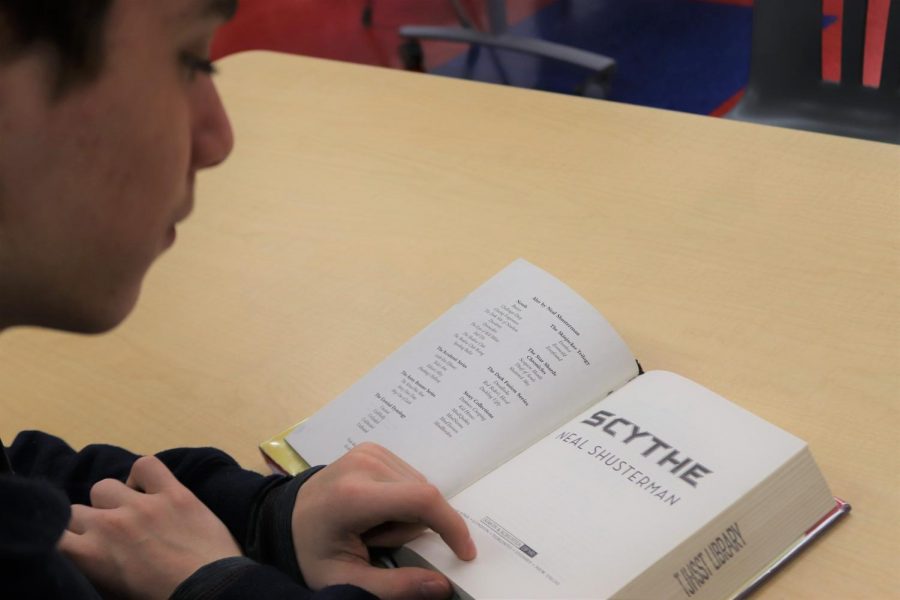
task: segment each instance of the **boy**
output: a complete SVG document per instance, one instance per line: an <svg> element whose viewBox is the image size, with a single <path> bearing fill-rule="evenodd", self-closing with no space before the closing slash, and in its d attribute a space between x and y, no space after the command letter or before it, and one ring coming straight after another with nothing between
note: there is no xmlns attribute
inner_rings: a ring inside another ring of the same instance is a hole
<svg viewBox="0 0 900 600"><path fill-rule="evenodd" d="M236 8L235 0L0 0L0 328L34 325L95 334L116 327L134 307L146 269L175 239L175 226L191 212L195 172L221 163L233 147L230 126L213 84L207 50L214 31ZM77 453L60 440L35 431L20 434L6 453L0 444L0 587L13 598L95 598L99 595L146 598L356 598L447 597L451 587L441 575L421 569L380 570L369 566L368 546L399 545L431 526L462 559L472 559L476 552L463 520L422 476L383 448L364 444L326 468L296 478L266 477L240 469L228 456L211 449L177 449L141 459L121 449L96 445Z"/></svg>

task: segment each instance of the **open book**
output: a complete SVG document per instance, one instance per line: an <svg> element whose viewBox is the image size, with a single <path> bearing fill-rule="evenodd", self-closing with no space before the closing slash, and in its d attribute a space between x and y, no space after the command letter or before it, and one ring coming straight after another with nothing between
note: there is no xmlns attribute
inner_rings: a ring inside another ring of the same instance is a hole
<svg viewBox="0 0 900 600"><path fill-rule="evenodd" d="M684 377L661 371L643 372L623 341L598 312L564 284L524 260L517 260L432 323L314 416L260 448L283 470L293 473L303 467L298 456L310 464L329 463L363 440L379 443L399 455L433 482L467 520L480 555L470 563L461 561L430 531L394 554L398 564L423 564L448 575L460 596L468 598L720 598L746 593L850 507L832 496L805 443Z"/></svg>

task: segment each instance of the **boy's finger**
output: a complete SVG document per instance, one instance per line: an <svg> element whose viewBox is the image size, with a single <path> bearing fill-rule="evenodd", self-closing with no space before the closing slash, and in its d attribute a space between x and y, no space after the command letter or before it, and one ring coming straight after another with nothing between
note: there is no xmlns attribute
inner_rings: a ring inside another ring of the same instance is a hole
<svg viewBox="0 0 900 600"><path fill-rule="evenodd" d="M174 485L181 485L165 464L153 455L138 458L133 465L126 483L129 488L148 493L158 493Z"/></svg>

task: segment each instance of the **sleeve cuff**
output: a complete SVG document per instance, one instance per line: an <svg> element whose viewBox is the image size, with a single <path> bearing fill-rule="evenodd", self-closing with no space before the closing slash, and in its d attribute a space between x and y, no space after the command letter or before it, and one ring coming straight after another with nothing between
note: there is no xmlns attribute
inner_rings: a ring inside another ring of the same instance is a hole
<svg viewBox="0 0 900 600"><path fill-rule="evenodd" d="M263 563L274 566L291 577L295 581L303 583L303 577L297 562L293 541L292 522L293 507L300 487L323 467L317 467L308 470L286 481L277 482L265 495L255 514L255 521L251 526L252 536L245 549L248 556Z"/></svg>

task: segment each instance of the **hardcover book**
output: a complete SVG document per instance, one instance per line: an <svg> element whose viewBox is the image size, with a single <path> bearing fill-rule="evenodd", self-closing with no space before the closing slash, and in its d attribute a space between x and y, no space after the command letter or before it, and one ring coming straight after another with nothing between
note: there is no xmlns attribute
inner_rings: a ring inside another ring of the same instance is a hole
<svg viewBox="0 0 900 600"><path fill-rule="evenodd" d="M269 461L280 470L297 473L309 464L329 463L364 440L381 444L403 458L437 486L466 520L480 553L473 562L458 561L435 533L428 532L392 555L395 563L424 565L446 574L461 598L722 598L746 595L848 510L850 505L833 497L805 442L686 378L664 371L643 372L629 348L603 316L572 290L542 270L520 258L437 319L308 420L260 446Z"/></svg>

